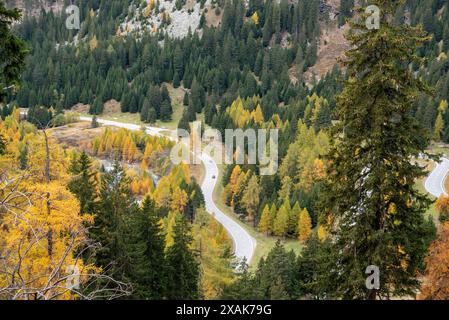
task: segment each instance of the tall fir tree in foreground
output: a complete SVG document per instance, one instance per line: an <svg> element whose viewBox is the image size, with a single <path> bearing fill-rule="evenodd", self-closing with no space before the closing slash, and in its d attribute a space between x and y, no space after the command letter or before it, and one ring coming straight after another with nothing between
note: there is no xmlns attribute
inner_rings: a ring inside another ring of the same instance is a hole
<svg viewBox="0 0 449 320"><path fill-rule="evenodd" d="M141 208L137 213L131 226L132 231L131 238L132 247L133 247L131 258L134 270L131 274L134 289L133 296L140 299L163 299L167 282L167 277L164 253L165 245L163 230L156 212L154 201L148 196L144 201Z"/></svg>
<svg viewBox="0 0 449 320"><path fill-rule="evenodd" d="M97 266L102 268L107 274L116 280L126 283L130 283L130 274L134 271L131 257L135 248L131 246L130 241L133 233L130 227L130 222L138 211L137 203L129 187L130 181L119 162L115 161L112 171L104 173L102 178L94 225L90 230L90 238L100 244L100 248L96 251L94 261ZM100 284L106 287L107 284Z"/></svg>
<svg viewBox="0 0 449 320"><path fill-rule="evenodd" d="M69 169L70 173L74 176L68 185L68 189L76 196L80 203L80 214L93 213L95 209L95 203L97 195L97 189L96 172L92 168L92 162L88 155L84 152L82 152L79 157L74 157Z"/></svg>
<svg viewBox="0 0 449 320"><path fill-rule="evenodd" d="M1 58L0 69L0 102L2 101L5 94L6 94L6 90L11 89L11 86L17 86L20 82L20 76L25 63L25 59L27 52L25 42L10 31L12 24L21 20L21 12L17 9L10 10L6 8L3 0L0 0L0 54Z"/></svg>
<svg viewBox="0 0 449 320"><path fill-rule="evenodd" d="M193 239L190 233L191 231L190 227L185 217L178 213L173 231L173 236L174 242L167 250L166 254L167 266L168 264L167 272L169 272L170 277L167 290L167 298L169 299L188 300L200 298L199 282L200 278L200 270L196 255L190 249Z"/></svg>
<svg viewBox="0 0 449 320"><path fill-rule="evenodd" d="M395 11L404 1L376 0L372 2L381 9L380 29L367 30L364 17L361 13L362 19L352 22L348 38L353 49L348 51L346 64L348 76L344 91L338 98L337 111L339 122L333 129L331 150L328 156L329 163L328 180L322 199L322 211L333 224L329 226L333 244L335 289L327 294L336 298L355 299L369 299L397 297L414 295L419 283L417 279L431 236L431 230L423 215L430 203L429 199L414 188L415 181L425 175L424 170L412 160L424 153L427 134L410 114L413 103L421 93L429 93L430 89L420 79L416 78L410 68L412 63L420 67L422 60L415 55L417 47L429 39L420 27L413 27L406 24L394 25L393 18ZM380 289L370 289L366 287L366 268L371 265L380 267Z"/></svg>

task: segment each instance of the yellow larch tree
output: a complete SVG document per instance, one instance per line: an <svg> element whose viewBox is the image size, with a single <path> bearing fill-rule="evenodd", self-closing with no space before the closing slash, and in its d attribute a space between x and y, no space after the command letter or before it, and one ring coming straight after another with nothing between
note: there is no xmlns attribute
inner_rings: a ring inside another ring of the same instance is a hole
<svg viewBox="0 0 449 320"><path fill-rule="evenodd" d="M272 229L272 223L271 219L270 208L268 204L264 207L260 221L258 225L258 230L261 232L266 234L268 236Z"/></svg>
<svg viewBox="0 0 449 320"><path fill-rule="evenodd" d="M154 199L157 206L158 207L169 207L171 199L171 187L170 180L168 176L163 176L160 180L154 192Z"/></svg>
<svg viewBox="0 0 449 320"><path fill-rule="evenodd" d="M147 143L145 149L143 157L141 164L141 168L145 170L149 168L151 164L151 158L153 154L153 147L151 143Z"/></svg>
<svg viewBox="0 0 449 320"><path fill-rule="evenodd" d="M151 17L152 12L155 7L155 0L149 0L147 5L143 11L143 16L147 18Z"/></svg>
<svg viewBox="0 0 449 320"><path fill-rule="evenodd" d="M130 184L130 189L133 194L138 195L140 192L140 184L138 180L132 180Z"/></svg>
<svg viewBox="0 0 449 320"><path fill-rule="evenodd" d="M299 216L298 227L298 239L303 243L305 243L309 238L312 232L312 221L308 211L305 207L300 214Z"/></svg>
<svg viewBox="0 0 449 320"><path fill-rule="evenodd" d="M27 122L19 122L18 114L16 114L0 123L0 132L8 129L12 137L18 137L18 141L9 141L7 150L10 154L0 155L0 162L12 155L8 167L0 167L0 283L0 299L40 299L44 300L59 299L94 298L102 294L94 290L86 296L76 288L68 285L79 280L81 284L92 278L102 278L101 270L91 265L84 264L82 257L93 245L87 236L88 232L87 228L93 223L94 217L88 214L80 215L80 204L73 194L66 188L69 178L68 170L69 160L68 154L52 137L50 130L46 131L49 153L47 151L43 132ZM26 169L20 169L17 155L24 144L28 148ZM50 173L49 182L43 173L48 153L50 157L49 169ZM111 283L115 280L108 278Z"/></svg>
<svg viewBox="0 0 449 320"><path fill-rule="evenodd" d="M289 214L285 205L282 205L277 214L273 224L273 232L276 236L281 237L285 237L288 229Z"/></svg>
<svg viewBox="0 0 449 320"><path fill-rule="evenodd" d="M441 112L438 112L438 114L435 121L434 128L434 138L436 141L440 141L441 140L441 136L443 132L444 126L445 125L444 122L443 116Z"/></svg>
<svg viewBox="0 0 449 320"><path fill-rule="evenodd" d="M317 229L317 232L318 238L320 241L324 241L327 237L327 233L326 229L323 225L319 225Z"/></svg>
<svg viewBox="0 0 449 320"><path fill-rule="evenodd" d="M448 108L448 102L445 100L441 100L441 101L438 108L438 113L435 121L434 128L434 139L438 141L441 140L441 136L443 132L445 125L444 117L443 116L446 112Z"/></svg>
<svg viewBox="0 0 449 320"><path fill-rule="evenodd" d="M96 35L94 35L89 42L89 47L91 51L95 51L93 50L97 49L98 45L98 41Z"/></svg>
<svg viewBox="0 0 449 320"><path fill-rule="evenodd" d="M235 280L235 276L231 261L223 252L232 249L232 242L227 232L222 225L217 222L212 216L207 213L205 209L201 207L197 211L192 231L194 242L193 246L195 251L199 252L200 256L201 267L203 271L203 275L201 281L204 295L206 299L216 299L220 297L221 290L224 286L229 285Z"/></svg>
<svg viewBox="0 0 449 320"><path fill-rule="evenodd" d="M125 161L129 161L129 154L131 147L132 142L131 137L128 136L123 143L122 147L120 148L121 150L122 159ZM117 147L118 149L118 146Z"/></svg>
<svg viewBox="0 0 449 320"><path fill-rule="evenodd" d="M259 16L256 10L253 15L251 17L252 20L255 25L259 25L260 22L258 21L260 21Z"/></svg>
<svg viewBox="0 0 449 320"><path fill-rule="evenodd" d="M261 125L264 123L264 117L262 109L259 103L256 108L251 114L251 116L255 123Z"/></svg>
<svg viewBox="0 0 449 320"><path fill-rule="evenodd" d="M134 141L131 138L131 140L127 154L127 158L126 160L131 163L134 162L139 159L139 155L140 153Z"/></svg>
<svg viewBox="0 0 449 320"><path fill-rule="evenodd" d="M183 213L188 203L188 196L185 190L180 189L182 188L176 187L173 193L171 200L170 207L171 211L181 213Z"/></svg>
<svg viewBox="0 0 449 320"><path fill-rule="evenodd" d="M101 271L90 265L85 265L79 255L88 244L86 225L90 225L93 221L93 215L79 215L79 203L60 181L54 181L48 184L29 184L28 179L23 179L16 192L14 203L10 203L11 211L3 212L0 224L1 231L0 236L0 253L3 261L0 267L0 286L3 290L0 294L0 298L17 299L72 299L77 297L73 290L65 285L69 280L72 273L76 271L83 275L87 275ZM0 195L7 191L9 182L3 181L0 187ZM85 282L88 278L81 276L80 281Z"/></svg>
<svg viewBox="0 0 449 320"><path fill-rule="evenodd" d="M230 185L230 190L232 194L235 192L235 189L237 185L238 179L240 175L241 171L241 167L238 165L236 165L233 170L231 174L229 185Z"/></svg>
<svg viewBox="0 0 449 320"><path fill-rule="evenodd" d="M169 213L165 220L166 220L165 227L166 232L165 241L165 245L166 249L170 247L174 244L173 231L176 221L176 219L179 214L178 212L169 212Z"/></svg>

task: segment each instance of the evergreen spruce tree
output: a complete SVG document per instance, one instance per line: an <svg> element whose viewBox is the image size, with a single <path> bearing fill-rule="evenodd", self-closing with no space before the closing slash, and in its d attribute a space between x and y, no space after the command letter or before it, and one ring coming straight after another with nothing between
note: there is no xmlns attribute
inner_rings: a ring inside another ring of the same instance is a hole
<svg viewBox="0 0 449 320"><path fill-rule="evenodd" d="M186 132L190 132L190 124L189 117L190 119L188 112L184 112L178 124L178 129L182 129L188 131Z"/></svg>
<svg viewBox="0 0 449 320"><path fill-rule="evenodd" d="M341 0L340 7L340 12L338 22L339 20L339 26L341 26L345 24L346 22L346 18L348 18L352 16L352 9L354 6L354 0Z"/></svg>
<svg viewBox="0 0 449 320"><path fill-rule="evenodd" d="M272 300L288 300L289 296L286 290L285 285L281 277L279 276L274 282L270 288L269 291L269 299Z"/></svg>
<svg viewBox="0 0 449 320"><path fill-rule="evenodd" d="M170 121L172 118L172 108L171 104L169 100L163 100L161 104L160 115L161 120L164 121Z"/></svg>
<svg viewBox="0 0 449 320"><path fill-rule="evenodd" d="M92 166L92 162L88 155L84 152L82 152L79 157L80 158L75 157L70 167L70 173L74 176L68 185L68 189L76 196L80 203L80 214L94 213L95 209L95 203L97 195L97 190L96 171L93 170Z"/></svg>
<svg viewBox="0 0 449 320"><path fill-rule="evenodd" d="M447 25L444 27L443 36L443 51L448 52L449 48L449 25Z"/></svg>
<svg viewBox="0 0 449 320"><path fill-rule="evenodd" d="M156 112L154 108L150 108L147 115L147 119L146 121L151 124L156 122L157 118L157 116Z"/></svg>
<svg viewBox="0 0 449 320"><path fill-rule="evenodd" d="M131 93L127 90L125 90L122 96L121 101L121 111L124 112L128 112L130 111L129 107L132 102L132 98Z"/></svg>
<svg viewBox="0 0 449 320"><path fill-rule="evenodd" d="M193 80L191 92L191 100L190 100L193 105L193 106L197 113L201 112L204 105L204 90L200 84L195 77Z"/></svg>
<svg viewBox="0 0 449 320"><path fill-rule="evenodd" d="M173 80L173 87L175 88L179 88L180 84L180 80L179 73L177 72L175 72Z"/></svg>
<svg viewBox="0 0 449 320"><path fill-rule="evenodd" d="M140 114L141 121L146 122L148 122L148 118L150 107L150 102L148 98L146 97L144 100Z"/></svg>
<svg viewBox="0 0 449 320"><path fill-rule="evenodd" d="M415 54L417 46L428 39L420 27L413 27L406 24L394 25L392 21L396 9L405 1L392 1L376 0L372 3L381 9L380 29L366 30L365 20L352 22L348 38L353 48L347 52L347 67L348 79L343 93L338 97L337 112L339 122L332 131L332 147L328 157L329 162L328 179L322 199L322 212L330 216L336 225L331 228L333 235L334 276L337 284L330 294L340 298L355 299L370 299L396 297L414 294L418 286L417 276L429 243L425 241L428 231L423 217L430 200L414 188L415 181L424 176L426 172L412 160L425 152L426 133L412 116L411 109L420 92L429 92L428 87L408 68L412 62L419 66L421 61ZM368 290L365 284L366 278L365 270L370 264L380 267L381 283L380 289Z"/></svg>
<svg viewBox="0 0 449 320"><path fill-rule="evenodd" d="M97 97L94 101L94 103L90 106L89 113L93 115L99 115L103 112L103 108L104 106L102 101L101 98Z"/></svg>
<svg viewBox="0 0 449 320"><path fill-rule="evenodd" d="M129 112L134 113L140 112L139 111L139 100L136 93L132 92L130 96L129 106Z"/></svg>
<svg viewBox="0 0 449 320"><path fill-rule="evenodd" d="M183 105L186 106L190 105L189 104L190 96L189 98L189 93L186 91L184 95L183 101Z"/></svg>
<svg viewBox="0 0 449 320"><path fill-rule="evenodd" d="M320 299L333 299L334 297L331 293L337 285L334 275L330 270L333 270L335 259L333 259L333 254L336 254L333 249L332 244L327 240L321 241L316 235L312 235L297 260L296 276L297 282L297 291L300 296L306 296L308 295Z"/></svg>
<svg viewBox="0 0 449 320"><path fill-rule="evenodd" d="M157 215L155 205L151 198L147 197L144 201L140 210L138 210L131 225L132 245L133 245L131 259L133 267L131 275L134 286L133 296L139 299L156 299L160 300L164 298L165 290L167 283L167 277L164 253L165 241L160 219Z"/></svg>
<svg viewBox="0 0 449 320"><path fill-rule="evenodd" d="M196 109L192 100L189 100L189 105L187 109L184 113L188 122L191 122L196 121L197 117Z"/></svg>
<svg viewBox="0 0 449 320"><path fill-rule="evenodd" d="M238 276L236 281L229 285L224 288L220 298L226 300L243 300L260 299L261 297L253 274L249 272L247 263L246 263L245 258L240 264L237 269L239 270Z"/></svg>
<svg viewBox="0 0 449 320"><path fill-rule="evenodd" d="M94 129L99 127L99 123L98 122L97 117L95 114L92 118L91 124L91 128Z"/></svg>
<svg viewBox="0 0 449 320"><path fill-rule="evenodd" d="M129 185L129 180L119 162L115 161L112 171L103 174L94 224L93 228L90 229L90 238L101 246L95 253L94 261L97 266L103 268L104 272L117 281L121 281L125 283L130 283L130 274L132 274L133 268L131 257L133 253L134 248L130 248L129 241L132 237L129 227L130 220L138 211L135 199L130 190ZM108 283L99 283L96 285L108 287Z"/></svg>
<svg viewBox="0 0 449 320"><path fill-rule="evenodd" d="M172 100L171 102L171 98L167 87L164 83L164 85L162 85L161 90L161 100L164 101L168 101L171 106Z"/></svg>
<svg viewBox="0 0 449 320"><path fill-rule="evenodd" d="M295 277L296 261L296 256L293 251L288 252L282 244L279 239L264 260L263 258L258 265L255 276L257 283L257 287L261 294L263 299L294 299L296 295L296 281Z"/></svg>
<svg viewBox="0 0 449 320"><path fill-rule="evenodd" d="M215 105L211 104L207 104L204 111L205 116L204 116L206 124L211 124L215 115L216 115L218 111Z"/></svg>
<svg viewBox="0 0 449 320"><path fill-rule="evenodd" d="M5 88L19 84L22 71L25 64L25 58L27 53L25 43L22 39L18 38L11 30L11 25L21 19L21 12L17 9L8 10L5 6L4 1L0 1L0 45L1 59L2 61L0 65L0 103L5 95Z"/></svg>
<svg viewBox="0 0 449 320"><path fill-rule="evenodd" d="M162 100L160 88L157 86L152 86L150 89L149 95L148 98L150 103L150 107L151 107L155 110L158 117L160 116L160 112Z"/></svg>
<svg viewBox="0 0 449 320"><path fill-rule="evenodd" d="M299 202L296 202L292 209L289 212L289 216L288 231L289 235L295 236L297 234L298 228L298 221L300 214L302 210L299 204Z"/></svg>
<svg viewBox="0 0 449 320"><path fill-rule="evenodd" d="M322 129L330 126L332 118L331 117L331 111L329 107L328 101L324 101L323 105L320 108L316 116L315 122L314 125L315 131L318 132Z"/></svg>
<svg viewBox="0 0 449 320"><path fill-rule="evenodd" d="M196 255L189 248L193 240L188 222L182 215L178 214L173 231L174 244L167 249L166 257L168 269L167 270L170 275L170 281L168 282L167 295L167 299L176 299L181 300L192 299L196 299L200 298L199 280L200 276L200 270Z"/></svg>

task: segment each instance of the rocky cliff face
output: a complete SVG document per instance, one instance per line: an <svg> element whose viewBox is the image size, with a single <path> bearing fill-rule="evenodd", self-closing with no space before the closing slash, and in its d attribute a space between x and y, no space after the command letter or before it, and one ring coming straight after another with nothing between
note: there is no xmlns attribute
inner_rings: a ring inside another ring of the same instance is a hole
<svg viewBox="0 0 449 320"><path fill-rule="evenodd" d="M206 0L202 8L200 2L195 0L188 0L184 6L178 10L175 6L175 1L158 0L153 7L149 5L147 7L132 5L129 13L125 20L121 25L120 32L122 34L132 33L145 31L156 32L162 29L171 37L176 38L181 38L186 36L189 32L194 32L198 30L200 26L200 21L203 14L207 17L207 13L214 10L210 0Z"/></svg>
<svg viewBox="0 0 449 320"><path fill-rule="evenodd" d="M41 9L43 9L47 12L52 11L56 13L61 12L65 5L65 0L6 0L7 7L12 7L21 9L25 15L29 15L36 16L41 12Z"/></svg>
<svg viewBox="0 0 449 320"><path fill-rule="evenodd" d="M163 28L170 36L178 38L186 36L189 31L194 32L199 29L201 17L204 13L207 24L216 26L220 23L222 14L215 11L216 5L212 5L212 0L206 0L202 8L199 1L195 0L186 0L185 4L179 11L175 6L175 0L169 0L147 1L148 7L140 0L134 0L128 10L126 18L121 25L120 33L124 34L131 33L139 33L143 31L157 31ZM22 10L24 15L30 16L38 16L43 9L47 12L52 11L55 13L63 12L69 1L61 0L6 0L7 6L11 8L18 8ZM150 7L150 3L157 7Z"/></svg>

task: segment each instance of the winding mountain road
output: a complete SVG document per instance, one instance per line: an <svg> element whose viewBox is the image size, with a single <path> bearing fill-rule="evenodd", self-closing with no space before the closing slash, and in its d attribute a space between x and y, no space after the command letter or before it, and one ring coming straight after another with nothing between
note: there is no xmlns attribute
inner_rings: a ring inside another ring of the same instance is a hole
<svg viewBox="0 0 449 320"><path fill-rule="evenodd" d="M206 210L213 215L216 220L223 225L233 240L234 244L234 254L239 260L246 259L247 263L251 262L257 244L255 239L249 235L249 234L245 229L232 219L221 211L216 205L213 199L213 194L219 175L219 171L217 165L209 155L202 153L200 160L204 163L206 174L202 186L202 190L204 195L206 206Z"/></svg>
<svg viewBox="0 0 449 320"><path fill-rule="evenodd" d="M441 158L441 162L436 164L436 166L430 174L426 180L424 185L427 192L438 199L442 194L447 195L444 184L446 178L449 172L449 160L445 158Z"/></svg>
<svg viewBox="0 0 449 320"><path fill-rule="evenodd" d="M210 156L204 153L202 153L200 158L204 165L205 169L205 177L201 187L204 194L206 209L225 228L232 239L234 244L234 253L237 259L241 260L245 259L247 263L250 263L253 257L257 244L256 240L239 224L221 211L214 202L213 195L219 176L218 166ZM109 120L97 119L97 122L103 125L123 128L135 131L142 130L142 126L134 124L118 122ZM168 137L161 132L175 132L165 129L145 126L147 135ZM92 117L80 117L80 121L92 121Z"/></svg>
<svg viewBox="0 0 449 320"><path fill-rule="evenodd" d="M200 158L204 165L205 169L205 177L201 187L205 198L206 209L218 222L222 224L232 238L234 245L234 252L236 257L240 260L244 259L250 264L254 254L257 244L256 240L239 224L221 211L214 202L213 193L216 186L219 173L218 166L211 157L204 153L202 153ZM436 166L427 178L424 184L426 191L437 198L443 194L447 195L444 184L446 178L449 173L449 160L443 157L441 162L436 164ZM97 119L98 123L104 125L117 127L135 131L142 130L142 126L134 124L101 119ZM168 137L161 132L167 132L174 133L174 131L161 128L145 126L147 134L154 136ZM80 117L81 122L92 121L92 117Z"/></svg>

